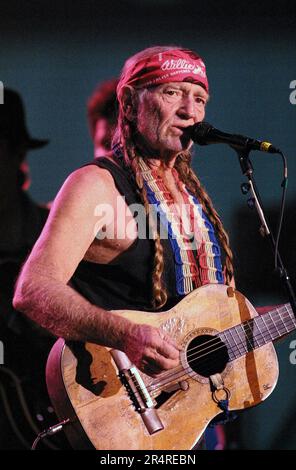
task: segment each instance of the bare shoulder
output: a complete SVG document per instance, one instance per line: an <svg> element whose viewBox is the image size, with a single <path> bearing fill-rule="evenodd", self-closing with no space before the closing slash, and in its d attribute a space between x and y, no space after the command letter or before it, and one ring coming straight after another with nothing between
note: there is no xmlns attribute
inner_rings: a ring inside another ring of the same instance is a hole
<svg viewBox="0 0 296 470"><path fill-rule="evenodd" d="M52 205L52 210L60 206L64 207L70 205L84 206L96 204L100 202L106 202L113 198L117 190L112 176L108 170L100 168L95 165L89 165L78 169L73 172L68 176L57 195Z"/></svg>
<svg viewBox="0 0 296 470"><path fill-rule="evenodd" d="M111 181L112 177L109 171L94 164L90 164L80 168L72 172L69 176L71 179L83 182L89 182L87 183L94 181L94 182L98 181L98 178L103 181L105 180L107 181Z"/></svg>
<svg viewBox="0 0 296 470"><path fill-rule="evenodd" d="M68 282L70 278L96 236L96 231L100 229L101 222L96 214L96 209L99 204L113 203L114 180L109 172L94 165L90 165L79 169L70 174L64 183L53 202L46 224L30 255L27 266L40 266L40 269L54 277Z"/></svg>
<svg viewBox="0 0 296 470"><path fill-rule="evenodd" d="M109 171L105 169L99 167L95 165L88 165L78 169L71 173L65 181L64 185L68 186L72 186L76 189L81 188L83 191L86 187L89 190L100 191L102 192L106 190L111 189L115 187L113 178Z"/></svg>

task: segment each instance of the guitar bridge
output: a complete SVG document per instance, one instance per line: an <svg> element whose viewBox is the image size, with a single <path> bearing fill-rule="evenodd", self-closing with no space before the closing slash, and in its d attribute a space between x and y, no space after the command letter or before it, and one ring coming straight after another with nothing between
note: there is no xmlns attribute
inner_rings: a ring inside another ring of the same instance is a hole
<svg viewBox="0 0 296 470"><path fill-rule="evenodd" d="M126 355L126 354L121 351L112 349L110 352L119 372L119 376L123 384L127 390L136 410L140 415L150 435L153 434L165 428L164 427L154 406L153 401L138 370L131 362Z"/></svg>

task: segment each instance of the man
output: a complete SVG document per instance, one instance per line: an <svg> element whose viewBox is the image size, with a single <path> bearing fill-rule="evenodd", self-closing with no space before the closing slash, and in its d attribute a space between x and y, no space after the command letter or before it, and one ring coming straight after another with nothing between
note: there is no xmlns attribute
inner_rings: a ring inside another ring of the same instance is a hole
<svg viewBox="0 0 296 470"><path fill-rule="evenodd" d="M181 347L168 335L149 325L132 322L109 310L120 309L149 310L167 310L196 288L209 283L232 283L232 256L226 233L209 197L190 167L190 148L193 144L185 129L204 119L209 90L204 63L199 56L191 51L172 47L155 47L140 52L126 62L117 89L119 108L118 126L114 138L114 149L112 153L76 171L66 180L53 205L47 224L27 261L19 278L14 300L15 306L52 333L68 340L91 342L124 351L131 361L143 372L154 377L178 365ZM140 203L145 209L145 216L136 220L132 213L132 205ZM151 238L139 236L147 216ZM160 237L161 225L166 226L168 237ZM98 216L106 206L109 210L106 219ZM157 216L149 217L156 210Z"/></svg>
<svg viewBox="0 0 296 470"><path fill-rule="evenodd" d="M22 385L21 390L29 401L29 408L34 420L37 413L44 414L50 402L47 394L44 375L44 368L47 355L53 342L53 338L34 323L13 308L12 303L14 285L21 266L31 250L43 227L48 215L48 208L44 205L38 204L31 199L27 191L30 185L28 165L26 158L28 151L43 148L49 141L32 138L27 130L24 107L21 97L15 90L4 88L4 104L0 104L0 210L1 220L0 243L0 338L4 344L4 367L0 368L2 391L1 408L6 402L5 409L9 423L5 421L1 432L0 447L5 448L28 448L27 440L31 440L34 435L28 421L23 418L24 411L20 406L20 396L15 397L15 383L11 386L11 376ZM17 432L16 428L22 428L21 433Z"/></svg>
<svg viewBox="0 0 296 470"><path fill-rule="evenodd" d="M97 87L87 102L87 113L90 132L94 145L94 156L99 157L104 156L111 148L111 143L113 134L116 127L117 121L118 106L117 99L116 90L118 83L118 79L111 79L101 83Z"/></svg>

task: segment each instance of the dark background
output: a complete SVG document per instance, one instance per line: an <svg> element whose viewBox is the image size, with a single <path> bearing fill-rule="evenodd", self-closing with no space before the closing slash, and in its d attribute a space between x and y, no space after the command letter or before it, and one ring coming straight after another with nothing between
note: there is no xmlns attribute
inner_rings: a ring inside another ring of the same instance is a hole
<svg viewBox="0 0 296 470"><path fill-rule="evenodd" d="M158 44L175 44L192 48L199 52L206 62L210 86L211 99L207 111L207 120L222 130L268 140L282 149L288 158L289 178L287 209L281 245L281 251L294 283L296 254L294 245L296 188L295 129L296 106L290 103L290 82L296 79L296 10L294 1L259 2L255 1L128 0L118 1L61 1L57 4L49 0L28 2L11 0L0 4L0 80L7 86L18 89L24 98L27 110L28 127L35 137L50 138L50 145L29 155L32 179L31 194L39 202L53 199L62 182L71 171L92 158L92 147L86 122L86 102L97 83L105 79L118 75L125 59L142 48ZM210 194L230 234L235 254L237 285L255 305L288 300L274 275L272 257L267 244L259 235L256 212L247 209L246 198L240 191L240 185L244 180L234 152L225 145L195 148L194 167ZM296 449L296 417L295 408L296 366L289 362L291 336L276 347L279 356L280 374L278 386L269 399L258 407L246 412L240 417L240 447L261 449L282 448ZM282 166L280 157L253 152L252 157L256 178L267 213L276 226L281 191Z"/></svg>

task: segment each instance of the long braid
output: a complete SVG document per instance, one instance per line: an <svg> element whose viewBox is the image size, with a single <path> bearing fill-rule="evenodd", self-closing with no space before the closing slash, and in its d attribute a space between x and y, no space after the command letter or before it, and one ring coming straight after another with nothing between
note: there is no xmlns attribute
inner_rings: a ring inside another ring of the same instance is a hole
<svg viewBox="0 0 296 470"><path fill-rule="evenodd" d="M124 155L126 164L131 167L137 185L139 189L139 193L149 222L149 234L151 231L154 241L155 247L152 277L152 307L159 310L167 301L167 294L165 289L162 284L162 275L164 267L164 261L163 248L157 228L157 223L155 220L154 214L151 214L151 206L149 202L141 170L139 164L139 157L136 152L136 148L131 136L132 134L130 124L124 117L121 120L121 127L122 131L121 138L121 142L125 153Z"/></svg>
<svg viewBox="0 0 296 470"><path fill-rule="evenodd" d="M183 182L192 193L197 196L205 212L216 230L219 239L226 256L225 258L226 278L226 283L229 284L233 277L233 255L229 243L229 238L224 228L220 218L209 196L190 166L191 159L191 155L189 152L185 152L177 157L175 164L175 167L178 172L179 176Z"/></svg>
<svg viewBox="0 0 296 470"><path fill-rule="evenodd" d="M151 214L151 207L147 196L147 192L145 187L141 170L139 164L139 158L136 154L135 157L132 161L132 166L137 182L141 179L141 195L145 210L148 217L149 223L149 227L152 232L152 236L154 240L155 246L154 262L152 276L152 286L153 300L152 298L153 307L157 309L161 308L167 301L167 295L166 291L163 287L162 282L162 275L164 267L164 263L163 248L157 228L157 221L155 214Z"/></svg>

